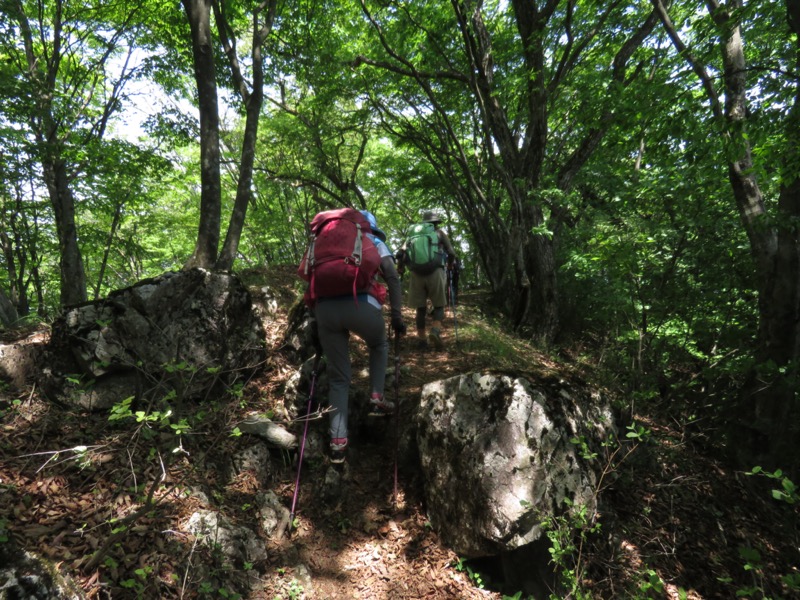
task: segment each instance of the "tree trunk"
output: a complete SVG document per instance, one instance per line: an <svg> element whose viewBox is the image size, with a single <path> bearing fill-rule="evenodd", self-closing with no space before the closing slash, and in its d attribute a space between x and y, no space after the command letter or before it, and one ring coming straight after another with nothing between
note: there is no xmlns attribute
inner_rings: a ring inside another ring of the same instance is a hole
<svg viewBox="0 0 800 600"><path fill-rule="evenodd" d="M800 452L796 441L800 438L800 397L797 392L800 380L800 236L797 225L800 220L800 175L797 164L800 159L800 83L796 82L794 102L788 114L784 130L786 143L783 159L782 179L776 220L777 236L776 248L763 274L760 299L759 354L760 363L774 365L774 369L763 377L753 377L753 382L742 401L746 416L753 418L751 423L759 435L753 449L765 453L772 468L794 468L797 475ZM786 0L788 22L794 36L795 50L795 71L800 68L800 0Z"/></svg>
<svg viewBox="0 0 800 600"><path fill-rule="evenodd" d="M497 146L501 159L497 164L499 178L511 200L509 234L502 242L507 260L511 257L513 281L503 276L503 286L498 290L505 298L505 305L517 327L530 326L533 338L545 345L553 340L558 330L558 312L555 268L552 241L531 231L544 225L542 210L529 193L539 185L548 129L547 94L543 77L544 49L539 33L550 15L539 13L530 2L517 0L513 4L525 62L530 74L526 84L525 102L526 122L522 145L516 135L494 87L494 59L492 54L491 37L479 11L470 11L466 5L453 4L471 64L470 86L492 140Z"/></svg>
<svg viewBox="0 0 800 600"><path fill-rule="evenodd" d="M644 15L637 29L629 30L612 25L622 9L619 3L604 3L592 8L569 2L567 7L557 1L513 0L507 4L509 24L494 41L492 28L484 18L484 2L468 0L450 0L459 35L457 58L440 49L442 61L437 67L421 64L392 47L384 28L362 2L362 8L375 29L388 58L383 60L359 56L355 64L370 64L414 80L426 95L425 126L409 132L406 119L384 104L381 109L401 123L395 131L422 151L441 177L451 185L458 208L471 233L495 296L517 324L541 343L551 343L559 328L559 300L555 258L556 239L562 215L537 193L550 184L568 192L575 176L598 146L618 114L609 109L595 129L587 130L571 157L552 156L565 162L543 168L547 148L551 105L597 37L609 33L621 43L609 72L614 84L604 99L606 106L616 106L619 100L613 96L637 78L639 71L627 72L628 62L658 22L654 13ZM576 37L572 19L578 10L594 24ZM465 86L473 106L451 102L450 91ZM471 140L464 144L465 122L459 122L465 113L475 122ZM491 203L492 186L502 187L502 202ZM430 81L439 81L448 92L440 92ZM514 73L513 94L508 93L510 73ZM497 55L492 49L493 42L503 48ZM410 18L409 28L424 20ZM510 38L519 46L510 51ZM481 153L478 162L473 150L477 148Z"/></svg>
<svg viewBox="0 0 800 600"><path fill-rule="evenodd" d="M135 13L141 8L139 3L130 3L130 12L123 15L114 4L113 17L104 3L78 5L62 0L29 3L16 0L3 3L3 8L18 26L20 52L16 61L9 56L8 64L17 67L32 101L26 114L31 135L37 143L34 152L41 164L41 170L55 217L60 256L61 304L66 305L81 303L87 300L86 277L79 245L72 182L82 173L84 166L70 149L78 147L91 148L103 138L111 115L120 108L122 90L133 74L124 60L118 80L112 81L108 76L109 61L118 58L111 51L136 24ZM30 270L37 283L37 295L42 296L37 259L31 259L34 265ZM97 23L107 23L96 36ZM40 302L40 314L46 309Z"/></svg>
<svg viewBox="0 0 800 600"><path fill-rule="evenodd" d="M37 56L33 33L21 2L12 5L14 16L18 22L25 50L28 72L24 75L35 83L37 110L31 117L31 126L41 153L41 163L44 180L55 215L60 255L61 305L82 303L87 300L86 282L83 261L78 244L77 229L75 219L75 204L66 163L59 151L65 142L58 138L58 124L53 112L56 82L61 62L63 4L56 2L54 21L52 25L53 38L50 46L51 56Z"/></svg>
<svg viewBox="0 0 800 600"><path fill-rule="evenodd" d="M8 297L10 301L15 307L19 308L20 304L20 299L25 296L25 291L20 287L19 283L24 272L24 266L21 265L18 271L15 258L14 246L19 240L12 241L12 237L7 234L11 232L16 239L16 228L14 222L14 218L12 215L10 223L3 223L4 231L0 231L0 242L5 261L9 284L10 287Z"/></svg>
<svg viewBox="0 0 800 600"><path fill-rule="evenodd" d="M252 97L247 107L247 114L239 168L239 176L235 200L223 246L216 264L216 268L223 271L228 271L232 269L237 254L238 246L244 226L247 211L252 195L251 191L255 156L255 148L257 136L258 120L262 103L254 101Z"/></svg>
<svg viewBox="0 0 800 600"><path fill-rule="evenodd" d="M221 223L221 196L219 118L214 56L210 24L211 0L182 0L191 29L194 70L199 102L201 165L201 189L200 216L197 241L192 257L187 261L186 268L199 267L210 269L214 267L217 258Z"/></svg>
<svg viewBox="0 0 800 600"><path fill-rule="evenodd" d="M29 234L29 228L28 217L23 210L23 199L18 195L16 200L17 210L17 217L11 219L11 230L13 234L13 246L9 249L11 253L10 261L17 264L8 271L10 276L12 269L16 274L16 280L12 287L11 301L15 304L18 315L27 316L30 311L28 296L28 289L31 275L28 275L29 263L31 266L31 270L37 266L35 242Z"/></svg>
<svg viewBox="0 0 800 600"><path fill-rule="evenodd" d="M742 0L731 0L725 5L707 0L711 16L720 34L725 100L722 106L710 75L683 43L671 21L662 0L652 0L677 51L681 53L698 76L711 102L712 112L718 121L724 122L727 141L736 158L728 162L728 176L740 217L749 240L757 272L759 297L758 364L751 374L729 425L729 434L736 439L735 452L744 465L759 463L772 468L796 468L800 454L796 441L800 432L800 408L797 393L800 346L800 242L795 224L800 216L800 185L797 168L800 151L800 85L796 84L795 98L785 124L786 151L783 156L782 184L778 204L778 215L769 224L762 194L755 176L750 144L746 135L747 107L746 63L740 24L736 19L743 6ZM796 68L800 67L800 46L798 40L800 21L800 0L786 0L788 21L794 35Z"/></svg>
<svg viewBox="0 0 800 600"><path fill-rule="evenodd" d="M740 27L730 27L731 12L741 8L741 1L731 1L729 8L720 7L712 8L712 15L722 31L730 32L722 43L725 89L725 115L734 139L741 149L741 158L729 165L729 175L737 205L749 239L759 275L759 299L758 372L754 372L740 402L738 430L743 424L750 433L738 452L743 461L756 461L774 468L796 465L800 452L796 443L800 433L797 391L799 354L798 350L800 261L797 227L792 225L800 216L800 183L797 171L800 104L800 86L796 85L795 100L785 124L786 151L784 155L783 181L778 202L778 214L773 228L764 225L765 208L758 184L753 174L753 163L748 140L737 138L746 125L746 66ZM799 24L791 17L794 0L787 2L790 26ZM795 27L795 44L799 32ZM800 58L800 47L796 47L796 53Z"/></svg>
<svg viewBox="0 0 800 600"><path fill-rule="evenodd" d="M108 263L108 259L113 242L121 217L122 208L124 204L125 200L121 200L116 206L110 230L108 234L106 244L103 253L96 285L94 289L94 301L99 298L100 292L105 275L105 271Z"/></svg>
<svg viewBox="0 0 800 600"><path fill-rule="evenodd" d="M12 326L17 321L18 317L16 310L13 304L9 299L4 290L0 287L0 326L7 328Z"/></svg>
<svg viewBox="0 0 800 600"><path fill-rule="evenodd" d="M251 55L253 72L252 90L248 90L240 69L235 47L228 35L229 24L222 9L218 3L214 4L218 29L229 59L234 80L246 110L245 128L242 144L236 197L224 243L216 264L217 269L227 271L232 269L235 259L248 208L252 197L252 185L259 120L263 103L263 57L262 46L271 29L275 14L277 0L269 0L256 9L253 20L254 26ZM266 9L263 26L259 27L259 14Z"/></svg>
<svg viewBox="0 0 800 600"><path fill-rule="evenodd" d="M531 233L536 229L544 227L544 217L540 206L526 200L528 193L515 188L516 208L512 213L512 233L506 239L507 246L506 262L510 257L513 265L512 278L506 282L512 286L506 290L507 308L516 328L526 330L532 339L539 343L546 345L553 341L559 331L559 320L557 280L553 239L547 235Z"/></svg>
<svg viewBox="0 0 800 600"><path fill-rule="evenodd" d="M78 304L88 300L84 266L78 242L75 214L75 206L74 197L68 183L66 167L63 161L58 158L46 157L43 162L43 172L51 203L54 209L60 253L61 298L60 302L62 306Z"/></svg>

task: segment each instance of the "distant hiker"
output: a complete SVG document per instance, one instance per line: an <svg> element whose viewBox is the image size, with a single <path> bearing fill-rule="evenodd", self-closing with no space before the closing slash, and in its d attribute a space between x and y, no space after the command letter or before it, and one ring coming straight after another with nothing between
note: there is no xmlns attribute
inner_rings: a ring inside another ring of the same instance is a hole
<svg viewBox="0 0 800 600"><path fill-rule="evenodd" d="M447 303L445 267L451 268L456 258L452 245L447 235L439 226L442 220L436 212L428 210L423 213L422 222L411 226L407 237L399 253L401 273L406 266L411 273L408 298L408 305L416 309L415 324L420 346L427 347L429 341L437 349L443 349L442 332L442 324L444 317L444 307ZM426 338L426 307L428 298L433 303L432 326Z"/></svg>
<svg viewBox="0 0 800 600"><path fill-rule="evenodd" d="M304 298L315 314L320 345L326 357L329 377L329 404L333 410L330 416L330 459L332 463L344 463L348 444L348 401L351 372L349 339L351 331L364 340L369 350L369 370L371 391L369 415L384 416L393 413L394 403L384 399L384 386L388 355L388 344L382 306L387 290L376 280L379 275L387 284L391 310L391 325L397 336L405 334L406 330L401 314L402 296L400 281L391 252L385 243L386 237L372 213L348 208L320 212L311 222L312 240L297 273L310 284Z"/></svg>

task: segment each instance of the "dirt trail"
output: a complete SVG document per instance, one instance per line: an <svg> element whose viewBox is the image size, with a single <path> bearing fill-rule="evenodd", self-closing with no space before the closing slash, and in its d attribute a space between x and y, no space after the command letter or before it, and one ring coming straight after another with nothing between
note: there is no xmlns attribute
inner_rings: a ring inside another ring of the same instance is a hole
<svg viewBox="0 0 800 600"><path fill-rule="evenodd" d="M314 593L305 597L336 600L364 599L475 598L501 598L500 594L478 589L465 571L457 569L459 557L443 546L425 517L420 477L413 469L400 463L395 481L396 426L404 427L410 418L411 405L418 402L422 384L476 368L474 357L462 351L455 339L455 326L451 311L445 332L447 345L443 351L419 351L414 335L401 338L399 389L389 385L386 397L399 399L400 410L394 418L368 419L366 426L351 436L347 462L344 467L331 467L326 461L306 462L303 467L297 513L299 527L287 537L271 541L270 560L279 575L269 582L263 598L290 597L293 582ZM357 374L366 368L365 347L352 340L353 370ZM290 507L295 483L291 479L280 488L281 495ZM341 477L340 489L335 498L328 498L332 478ZM389 359L389 372L395 371L395 355L393 342ZM353 387L365 386L366 382L354 376ZM327 429L327 418L311 426ZM307 573L285 565L305 565ZM405 312L406 323L414 322L410 311Z"/></svg>

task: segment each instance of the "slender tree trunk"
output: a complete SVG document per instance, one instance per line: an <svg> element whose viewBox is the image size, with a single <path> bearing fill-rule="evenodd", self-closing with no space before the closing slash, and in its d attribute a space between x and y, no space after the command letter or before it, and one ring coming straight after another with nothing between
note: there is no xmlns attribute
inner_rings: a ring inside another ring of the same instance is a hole
<svg viewBox="0 0 800 600"><path fill-rule="evenodd" d="M97 280L94 290L94 299L98 300L108 261L108 257L112 246L114 237L118 228L124 201L117 204L113 218L111 228L108 234L105 246Z"/></svg>
<svg viewBox="0 0 800 600"><path fill-rule="evenodd" d="M10 288L8 296L15 309L17 315L24 316L29 313L29 307L27 295L27 288L25 284L26 272L25 249L16 230L16 225L12 225L11 229L13 238L4 232L0 233L0 240L2 244Z"/></svg>
<svg viewBox="0 0 800 600"><path fill-rule="evenodd" d="M66 166L61 159L48 157L43 162L44 177L55 216L60 252L61 302L62 306L78 304L87 301L87 288L83 260L78 243L77 228L75 218L75 206L74 197L68 183Z"/></svg>
<svg viewBox="0 0 800 600"><path fill-rule="evenodd" d="M10 287L8 296L0 287L0 314L0 321L6 327L17 318L16 309L18 302L19 291L17 285L18 281L18 277L14 255L13 245L11 241L11 237L7 235L6 230L0 233L0 241L6 265ZM3 302L9 303L14 310L13 318L9 321L8 315L10 314L8 307L2 306Z"/></svg>
<svg viewBox="0 0 800 600"><path fill-rule="evenodd" d="M251 105L255 102L248 103L246 123L239 167L239 176L236 195L225 239L219 256L216 262L216 268L225 271L232 269L237 254L238 246L244 226L247 210L252 197L252 181L255 157L255 149L260 111L260 104L254 109Z"/></svg>
<svg viewBox="0 0 800 600"><path fill-rule="evenodd" d="M17 321L18 317L15 306L9 299L4 290L0 287L0 326L7 328L13 325Z"/></svg>
<svg viewBox="0 0 800 600"><path fill-rule="evenodd" d="M15 304L19 316L28 316L30 309L28 299L28 286L25 281L28 276L28 253L34 249L28 247L22 232L27 229L27 217L23 210L22 199L18 196L16 202L17 207L16 216L10 220L11 230L13 237L12 245L9 249L11 253L10 262L16 265L14 269L16 280L12 287L11 301Z"/></svg>
<svg viewBox="0 0 800 600"><path fill-rule="evenodd" d="M214 56L210 24L211 0L182 0L191 29L194 70L199 102L201 165L201 185L200 216L196 246L192 256L187 262L186 267L213 268L217 259L221 222L221 196L219 118Z"/></svg>
<svg viewBox="0 0 800 600"><path fill-rule="evenodd" d="M19 287L23 292L18 310L21 315L27 315L30 311L30 304L28 300L28 291L32 281L37 301L37 314L43 316L46 312L43 303L43 293L39 269L41 261L39 255L37 246L38 238L38 214L34 211L31 215L23 214L21 230L18 234L20 239L18 263L24 266L29 275L20 274Z"/></svg>
<svg viewBox="0 0 800 600"><path fill-rule="evenodd" d="M217 269L226 271L232 269L237 253L238 246L244 226L247 210L252 197L252 185L259 120L263 103L263 57L262 46L271 29L275 14L277 0L268 0L257 8L254 15L254 28L251 55L253 70L252 90L248 90L240 69L233 41L227 34L229 24L219 3L214 5L218 28L229 59L234 80L246 109L245 127L241 150L237 191L233 209L224 243L216 264ZM259 27L259 16L265 11L263 26Z"/></svg>
<svg viewBox="0 0 800 600"><path fill-rule="evenodd" d="M3 229L0 233L0 242L6 266L10 288L8 296L11 302L17 307L20 295L19 280L20 282L20 271L24 272L24 264L17 269L15 246L19 244L18 236L16 232L17 227L15 222L16 218L14 214L6 215L3 223L0 224Z"/></svg>
<svg viewBox="0 0 800 600"><path fill-rule="evenodd" d="M36 297L37 309L37 315L43 318L47 315L46 306L44 302L44 296L42 280L40 272L41 259L39 255L37 244L39 230L38 215L34 212L32 222L26 218L23 224L25 231L24 237L26 241L26 250L29 256L29 267L30 275L21 287L27 292L29 286L32 280Z"/></svg>
<svg viewBox="0 0 800 600"><path fill-rule="evenodd" d="M22 2L14 2L10 7L19 26L27 63L27 76L31 82L35 82L37 109L31 117L31 126L41 153L41 167L55 217L60 254L61 305L79 304L87 299L85 271L78 243L74 199L71 189L67 166L60 152L63 141L58 138L58 125L53 113L53 104L55 96L56 82L62 58L63 2L59 0L54 3L54 17L51 25L52 39L49 46L50 54L43 52L41 56L36 54L37 46Z"/></svg>

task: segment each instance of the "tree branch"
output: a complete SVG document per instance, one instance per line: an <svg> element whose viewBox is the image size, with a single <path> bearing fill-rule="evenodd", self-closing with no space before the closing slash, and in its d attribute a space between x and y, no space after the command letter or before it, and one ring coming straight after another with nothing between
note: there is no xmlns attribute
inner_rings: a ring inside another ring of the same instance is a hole
<svg viewBox="0 0 800 600"><path fill-rule="evenodd" d="M719 98L710 76L706 70L698 61L680 37L673 24L665 6L661 0L652 0L653 5L673 45L679 53L690 66L700 80L705 91L711 103L711 109L713 114L718 120L722 121L724 117Z"/></svg>

